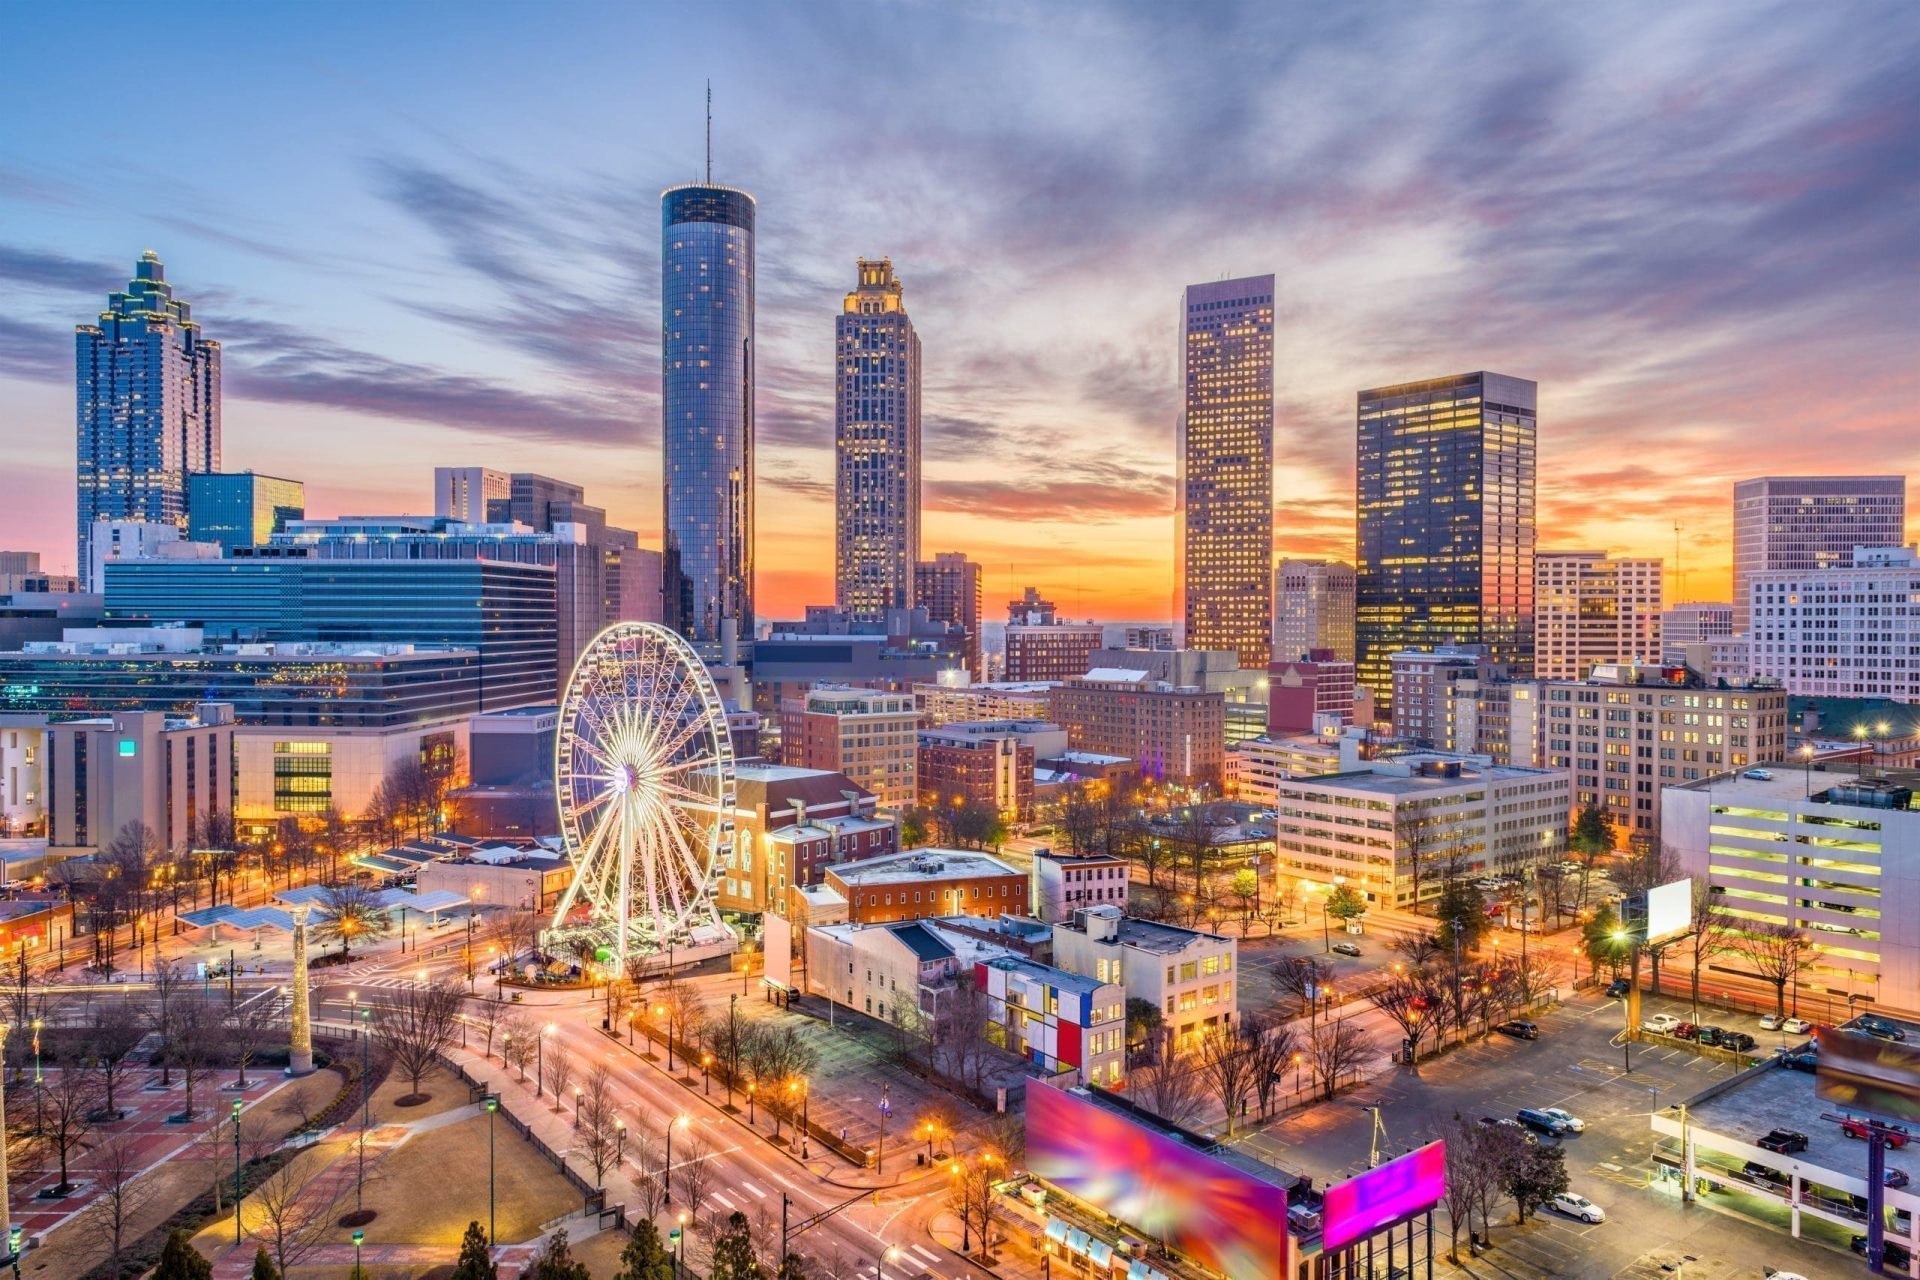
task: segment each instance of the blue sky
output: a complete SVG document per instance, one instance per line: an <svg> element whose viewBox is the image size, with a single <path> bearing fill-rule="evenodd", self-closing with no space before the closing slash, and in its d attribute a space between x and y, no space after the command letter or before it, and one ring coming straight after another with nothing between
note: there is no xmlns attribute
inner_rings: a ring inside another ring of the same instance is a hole
<svg viewBox="0 0 1920 1280"><path fill-rule="evenodd" d="M226 353L226 464L307 479L316 513L425 509L434 463L480 463L572 477L643 535L658 529L658 189L700 172L703 80L715 87L715 175L759 198L761 613L831 594L831 324L859 254L892 256L926 349L927 550L964 550L989 566L989 600L1029 582L1102 617L1164 615L1170 590L1174 319L1182 286L1228 274L1277 274L1279 551L1341 555L1351 544L1352 393L1361 386L1486 366L1542 382L1542 542L1671 556L1681 522L1686 596L1724 592L1731 480L1764 471L1914 470L1920 120L1920 11L1909 5L1073 5L868 3L677 6L442 4L14 8L0 58L0 440L0 543L71 562L72 334L151 247Z"/></svg>

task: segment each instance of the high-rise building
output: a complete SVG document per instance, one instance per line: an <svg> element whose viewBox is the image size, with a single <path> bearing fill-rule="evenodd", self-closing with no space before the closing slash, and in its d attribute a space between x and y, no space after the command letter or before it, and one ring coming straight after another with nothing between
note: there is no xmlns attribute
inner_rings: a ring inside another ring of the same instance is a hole
<svg viewBox="0 0 1920 1280"><path fill-rule="evenodd" d="M1733 637L1734 608L1729 602L1689 602L1673 605L1661 614L1662 660L1663 665L1684 665L1687 651L1688 646L1707 645Z"/></svg>
<svg viewBox="0 0 1920 1280"><path fill-rule="evenodd" d="M1294 661L1315 650L1329 650L1338 661L1354 661L1355 571L1352 565L1339 561L1292 559L1283 561L1275 573L1274 655L1277 661Z"/></svg>
<svg viewBox="0 0 1920 1280"><path fill-rule="evenodd" d="M662 408L664 541L662 574L665 622L696 642L719 642L727 632L750 639L754 626L755 202L746 192L707 183L671 187L662 194Z"/></svg>
<svg viewBox="0 0 1920 1280"><path fill-rule="evenodd" d="M1745 635L1749 629L1749 584L1753 575L1764 572L1807 571L1851 565L1855 547L1883 547L1904 544L1904 475L1763 477L1736 482L1734 492L1733 610L1735 635Z"/></svg>
<svg viewBox="0 0 1920 1280"><path fill-rule="evenodd" d="M1661 610L1663 602L1662 563L1659 559L1609 558L1604 551L1544 551L1537 553L1535 573L1534 674L1539 679L1583 679L1592 666L1599 663L1656 665L1662 660Z"/></svg>
<svg viewBox="0 0 1920 1280"><path fill-rule="evenodd" d="M920 546L921 404L921 345L903 303L903 283L895 277L890 259L858 260L858 287L846 295L836 325L836 600L839 608L862 618L878 618L885 609L913 606Z"/></svg>
<svg viewBox="0 0 1920 1280"><path fill-rule="evenodd" d="M436 467L434 471L435 516L464 523L489 523L489 503L494 500L507 500L510 495L510 480L507 473L480 466Z"/></svg>
<svg viewBox="0 0 1920 1280"><path fill-rule="evenodd" d="M1184 622L1184 643L1188 648L1237 651L1242 667L1264 669L1271 657L1273 512L1273 275L1189 286L1185 293L1180 358L1183 401L1177 445L1178 612Z"/></svg>
<svg viewBox="0 0 1920 1280"><path fill-rule="evenodd" d="M1380 715L1391 711L1391 656L1401 650L1484 644L1493 662L1525 677L1532 667L1535 536L1537 385L1531 381L1483 371L1363 390L1358 395L1356 634L1358 680L1374 693Z"/></svg>
<svg viewBox="0 0 1920 1280"><path fill-rule="evenodd" d="M248 472L238 473L211 472L193 475L189 480L189 506L188 537L190 541L216 543L226 553L238 547L264 544L275 534L285 531L288 521L302 519L305 513L304 486L302 482Z"/></svg>
<svg viewBox="0 0 1920 1280"><path fill-rule="evenodd" d="M187 302L176 298L155 252L143 253L127 291L112 293L97 323L76 326L77 570L88 573L95 522L110 520L187 525L188 475L219 470L221 458L221 358L219 344L203 337ZM90 580L82 585L96 592L101 584Z"/></svg>
<svg viewBox="0 0 1920 1280"><path fill-rule="evenodd" d="M1920 615L1910 605L1920 598L1920 557L1911 546L1856 550L1848 567L1806 571L1756 573L1750 578L1751 610L1748 658L1753 676L1781 680L1788 693L1796 696L1889 699L1904 703L1920 702Z"/></svg>
<svg viewBox="0 0 1920 1280"><path fill-rule="evenodd" d="M961 627L965 632L968 670L973 680L983 680L985 675L982 645L982 568L959 552L940 552L931 561L919 561L915 567L914 601L918 606L926 609L931 620Z"/></svg>

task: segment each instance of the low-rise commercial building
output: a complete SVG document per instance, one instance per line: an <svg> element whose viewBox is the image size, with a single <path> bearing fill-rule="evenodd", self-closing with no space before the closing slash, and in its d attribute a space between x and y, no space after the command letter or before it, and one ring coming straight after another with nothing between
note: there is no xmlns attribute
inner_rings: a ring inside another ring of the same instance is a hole
<svg viewBox="0 0 1920 1280"><path fill-rule="evenodd" d="M1032 866L1031 910L1037 918L1048 923L1070 920L1075 911L1088 907L1110 905L1125 912L1129 899L1129 863L1124 859L1106 854L1076 854L1042 849L1035 854Z"/></svg>
<svg viewBox="0 0 1920 1280"><path fill-rule="evenodd" d="M1113 906L1097 906L1076 911L1072 919L1054 924L1054 964L1068 971L1123 987L1127 998L1145 999L1160 1009L1179 1046L1190 1048L1196 1038L1237 1022L1236 940L1228 937L1130 917Z"/></svg>
<svg viewBox="0 0 1920 1280"><path fill-rule="evenodd" d="M827 868L824 881L849 901L849 920L856 924L879 923L944 915L996 916L1024 911L1028 898L1028 875L984 853L947 849L919 849Z"/></svg>

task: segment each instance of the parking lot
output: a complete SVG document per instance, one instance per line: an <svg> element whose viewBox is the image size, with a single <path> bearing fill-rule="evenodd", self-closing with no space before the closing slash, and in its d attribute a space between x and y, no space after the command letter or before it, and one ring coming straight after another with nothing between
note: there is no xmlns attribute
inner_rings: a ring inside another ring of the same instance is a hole
<svg viewBox="0 0 1920 1280"><path fill-rule="evenodd" d="M1723 1274L1759 1277L1763 1265L1818 1276L1832 1274L1839 1259L1830 1250L1715 1210L1746 1207L1707 1199L1683 1206L1677 1194L1654 1188L1652 1113L1732 1075L1733 1067L1683 1046L1632 1046L1630 1069L1620 1043L1625 1014L1621 1001L1586 992L1539 1018L1541 1038L1533 1042L1494 1037L1421 1064L1419 1077L1401 1069L1355 1092L1238 1139L1235 1145L1280 1167L1311 1175L1319 1186L1364 1171L1375 1136L1370 1107L1379 1107L1379 1156L1382 1161L1432 1140L1452 1117L1512 1117L1520 1107L1562 1107L1585 1120L1586 1132L1561 1139L1573 1190L1604 1206L1610 1221L1592 1226L1548 1213L1523 1230L1512 1227L1509 1203L1492 1253L1467 1269L1482 1275L1581 1277L1660 1272L1661 1258L1715 1260L1732 1267ZM1648 999L1642 1013L1687 1013L1682 1001ZM1746 1027L1754 1020L1729 1014L1716 1021ZM1687 1275L1709 1275L1687 1263ZM1443 1210L1435 1225L1445 1235Z"/></svg>

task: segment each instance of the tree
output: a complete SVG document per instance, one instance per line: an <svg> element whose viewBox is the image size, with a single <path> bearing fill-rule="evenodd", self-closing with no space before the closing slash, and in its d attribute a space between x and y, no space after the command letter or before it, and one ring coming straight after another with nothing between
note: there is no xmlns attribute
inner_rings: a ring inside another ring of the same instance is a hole
<svg viewBox="0 0 1920 1280"><path fill-rule="evenodd" d="M1258 1012L1242 1013L1239 1029L1249 1045L1254 1091L1263 1119L1270 1113L1272 1101L1281 1084L1281 1079L1294 1051L1295 1037L1291 1028L1278 1018Z"/></svg>
<svg viewBox="0 0 1920 1280"><path fill-rule="evenodd" d="M744 1214L736 1210L728 1218L725 1230L715 1240L712 1248L708 1280L764 1280L764 1271L754 1251L748 1221Z"/></svg>
<svg viewBox="0 0 1920 1280"><path fill-rule="evenodd" d="M1136 1103L1172 1124L1183 1125L1196 1116L1199 1111L1206 1083L1192 1055L1179 1048L1171 1029L1162 1028L1156 1052L1150 1060L1135 1065L1129 1074L1128 1091Z"/></svg>
<svg viewBox="0 0 1920 1280"><path fill-rule="evenodd" d="M1757 921L1744 924L1732 938L1732 949L1752 966L1757 976L1774 986L1776 994L1776 1014L1784 1018L1786 1014L1785 991L1811 959L1813 952L1806 936L1799 928L1777 921Z"/></svg>
<svg viewBox="0 0 1920 1280"><path fill-rule="evenodd" d="M87 1232L108 1257L111 1275L119 1277L126 1238L154 1195L154 1180L140 1180L146 1164L133 1134L114 1134L94 1150L90 1171L95 1185L95 1193L81 1220Z"/></svg>
<svg viewBox="0 0 1920 1280"><path fill-rule="evenodd" d="M565 1229L561 1227L550 1237L546 1246L534 1259L524 1274L526 1280L594 1280L587 1266L572 1257Z"/></svg>
<svg viewBox="0 0 1920 1280"><path fill-rule="evenodd" d="M277 1268L264 1247L257 1247L249 1280L282 1280L284 1272Z"/></svg>
<svg viewBox="0 0 1920 1280"><path fill-rule="evenodd" d="M636 1225L621 1255L621 1269L613 1280L676 1280L675 1260L650 1217L643 1217Z"/></svg>
<svg viewBox="0 0 1920 1280"><path fill-rule="evenodd" d="M491 1259L487 1236L476 1219L470 1222L463 1236L454 1270L448 1280L497 1280L497 1267Z"/></svg>
<svg viewBox="0 0 1920 1280"><path fill-rule="evenodd" d="M1164 1023L1164 1016L1156 1003L1139 997L1128 997L1125 1004L1126 1026L1126 1046L1130 1063L1155 1042Z"/></svg>
<svg viewBox="0 0 1920 1280"><path fill-rule="evenodd" d="M400 1103L424 1101L420 1088L421 1079L436 1066L456 1035L463 995L455 981L443 979L428 983L412 983L393 993L393 998L383 1005L372 1025L376 1041L398 1069L409 1078L410 1092Z"/></svg>
<svg viewBox="0 0 1920 1280"><path fill-rule="evenodd" d="M1200 1070L1224 1109L1229 1138L1233 1135L1236 1118L1244 1112L1253 1082L1254 1065L1250 1048L1240 1028L1220 1024L1200 1038L1197 1053Z"/></svg>
<svg viewBox="0 0 1920 1280"><path fill-rule="evenodd" d="M1503 1187L1515 1203L1518 1221L1523 1224L1530 1212L1568 1190L1569 1179L1565 1166L1564 1149L1557 1145L1523 1143L1507 1168Z"/></svg>
<svg viewBox="0 0 1920 1280"><path fill-rule="evenodd" d="M393 920L376 890L361 884L348 882L325 887L310 931L318 943L339 942L341 959L349 959L352 944L359 939L376 940L392 932Z"/></svg>
<svg viewBox="0 0 1920 1280"><path fill-rule="evenodd" d="M185 1230L175 1228L169 1233L151 1280L212 1280L212 1267L210 1261L193 1250Z"/></svg>
<svg viewBox="0 0 1920 1280"><path fill-rule="evenodd" d="M85 1054L99 1074L104 1092L104 1103L108 1120L122 1118L117 1106L116 1089L119 1079L126 1071L127 1060L147 1034L134 1007L127 1000L111 998L95 1007L93 1026L89 1028L85 1042Z"/></svg>
<svg viewBox="0 0 1920 1280"><path fill-rule="evenodd" d="M1315 1030L1308 1044L1308 1058L1325 1100L1332 1100L1343 1077L1354 1073L1364 1062L1373 1049L1371 1038L1343 1018L1323 1025Z"/></svg>

